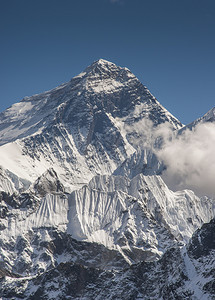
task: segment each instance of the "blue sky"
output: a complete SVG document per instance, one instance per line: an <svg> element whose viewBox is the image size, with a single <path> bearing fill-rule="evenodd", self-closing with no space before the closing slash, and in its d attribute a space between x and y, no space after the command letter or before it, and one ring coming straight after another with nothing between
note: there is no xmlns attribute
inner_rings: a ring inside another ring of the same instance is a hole
<svg viewBox="0 0 215 300"><path fill-rule="evenodd" d="M94 61L100 58L104 58L119 65L128 67L150 90L158 100L164 106L174 115L186 124L201 116L214 106L215 94L214 88L215 78L215 0L209 0L75 0L36 0L0 0L0 80L1 84L0 95L0 112L24 97L53 88L62 83L68 81Z"/></svg>

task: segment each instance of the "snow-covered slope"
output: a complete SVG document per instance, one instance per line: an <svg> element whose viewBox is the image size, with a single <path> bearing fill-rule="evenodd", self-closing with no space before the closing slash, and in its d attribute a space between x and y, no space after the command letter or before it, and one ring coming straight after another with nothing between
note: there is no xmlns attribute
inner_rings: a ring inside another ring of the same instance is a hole
<svg viewBox="0 0 215 300"><path fill-rule="evenodd" d="M25 190L30 186L30 182L27 181L27 180L20 178L19 177L8 170L6 170L2 167L0 167L0 191L3 191L7 193L12 194L15 192L17 192Z"/></svg>
<svg viewBox="0 0 215 300"><path fill-rule="evenodd" d="M124 232L115 232L118 227L126 228L131 233L132 243L139 243L140 240L148 240L147 233L144 234L138 231L148 227L150 225L144 224L144 218L150 218L149 212L155 221L167 229L178 239L183 239L187 241L195 230L201 226L204 222L208 222L214 215L215 211L215 205L214 201L206 198L199 199L193 192L188 190L175 193L169 190L163 181L160 176L144 176L140 174L130 180L124 177L118 176L97 176L92 179L89 184L71 194L72 207L71 226L73 234L78 239L88 239L108 245L108 241L99 241L105 234L114 232L115 239L124 237ZM77 222L78 228L75 227ZM125 245L127 244L125 238Z"/></svg>
<svg viewBox="0 0 215 300"><path fill-rule="evenodd" d="M125 176L129 178L132 178L139 174L150 175L160 175L165 168L164 164L160 161L158 159L156 155L152 150L153 149L147 148L145 149L137 148L137 150L122 163L113 173L113 175L120 175Z"/></svg>

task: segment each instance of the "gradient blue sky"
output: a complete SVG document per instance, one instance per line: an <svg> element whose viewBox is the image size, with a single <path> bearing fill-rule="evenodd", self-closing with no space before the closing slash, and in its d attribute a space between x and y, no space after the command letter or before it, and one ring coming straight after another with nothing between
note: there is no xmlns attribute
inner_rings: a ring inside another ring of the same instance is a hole
<svg viewBox="0 0 215 300"><path fill-rule="evenodd" d="M24 97L51 89L64 82L68 81L94 61L100 58L106 59L119 65L128 67L149 89L159 101L163 105L174 115L186 124L201 116L215 105L215 0L64 0L0 0L0 80L1 84L0 95L0 112Z"/></svg>

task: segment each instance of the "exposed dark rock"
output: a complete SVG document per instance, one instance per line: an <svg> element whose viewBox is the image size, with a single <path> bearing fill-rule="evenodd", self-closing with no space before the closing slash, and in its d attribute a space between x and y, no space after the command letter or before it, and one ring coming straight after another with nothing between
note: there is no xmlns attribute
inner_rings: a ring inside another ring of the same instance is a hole
<svg viewBox="0 0 215 300"><path fill-rule="evenodd" d="M37 203L38 200L35 197L31 192L20 193L20 194L15 193L11 195L9 193L1 192L0 193L0 201L4 201L5 203L11 207L16 209L25 208L30 208L34 207Z"/></svg>
<svg viewBox="0 0 215 300"><path fill-rule="evenodd" d="M48 193L64 192L64 187L63 185L58 178L57 173L53 170L55 169L48 169L43 175L39 177L33 186L37 194L38 194L43 197L44 196Z"/></svg>
<svg viewBox="0 0 215 300"><path fill-rule="evenodd" d="M204 224L201 229L200 229L195 232L188 245L188 249L189 255L190 255L196 259L200 258L202 256L208 256L211 250L215 250L215 219L212 219L210 223Z"/></svg>

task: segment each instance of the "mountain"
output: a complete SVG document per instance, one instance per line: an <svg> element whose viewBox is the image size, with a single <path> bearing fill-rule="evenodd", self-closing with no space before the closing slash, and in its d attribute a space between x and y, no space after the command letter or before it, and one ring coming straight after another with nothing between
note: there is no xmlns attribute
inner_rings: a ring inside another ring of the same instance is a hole
<svg viewBox="0 0 215 300"><path fill-rule="evenodd" d="M122 68L104 60L98 60L69 82L42 94L24 98L21 102L15 104L0 115L0 165L19 177L32 183L48 169L54 168L64 185L71 190L88 182L94 176L100 174L111 174L130 156L135 152L139 141L150 142L150 134L147 129L152 123L154 127L166 122L174 129L181 128L182 124L165 109L160 104L127 68Z"/></svg>
<svg viewBox="0 0 215 300"><path fill-rule="evenodd" d="M164 108L140 81L126 68L121 68L110 62L100 59L68 82L50 91L30 97L26 97L0 114L0 279L0 296L4 299L213 299L213 257L214 246L212 241L215 212L215 201L207 197L199 197L190 190L172 192L160 176L166 168L165 164L157 158L156 151L162 144L162 131L164 127L177 134L185 127Z"/></svg>

